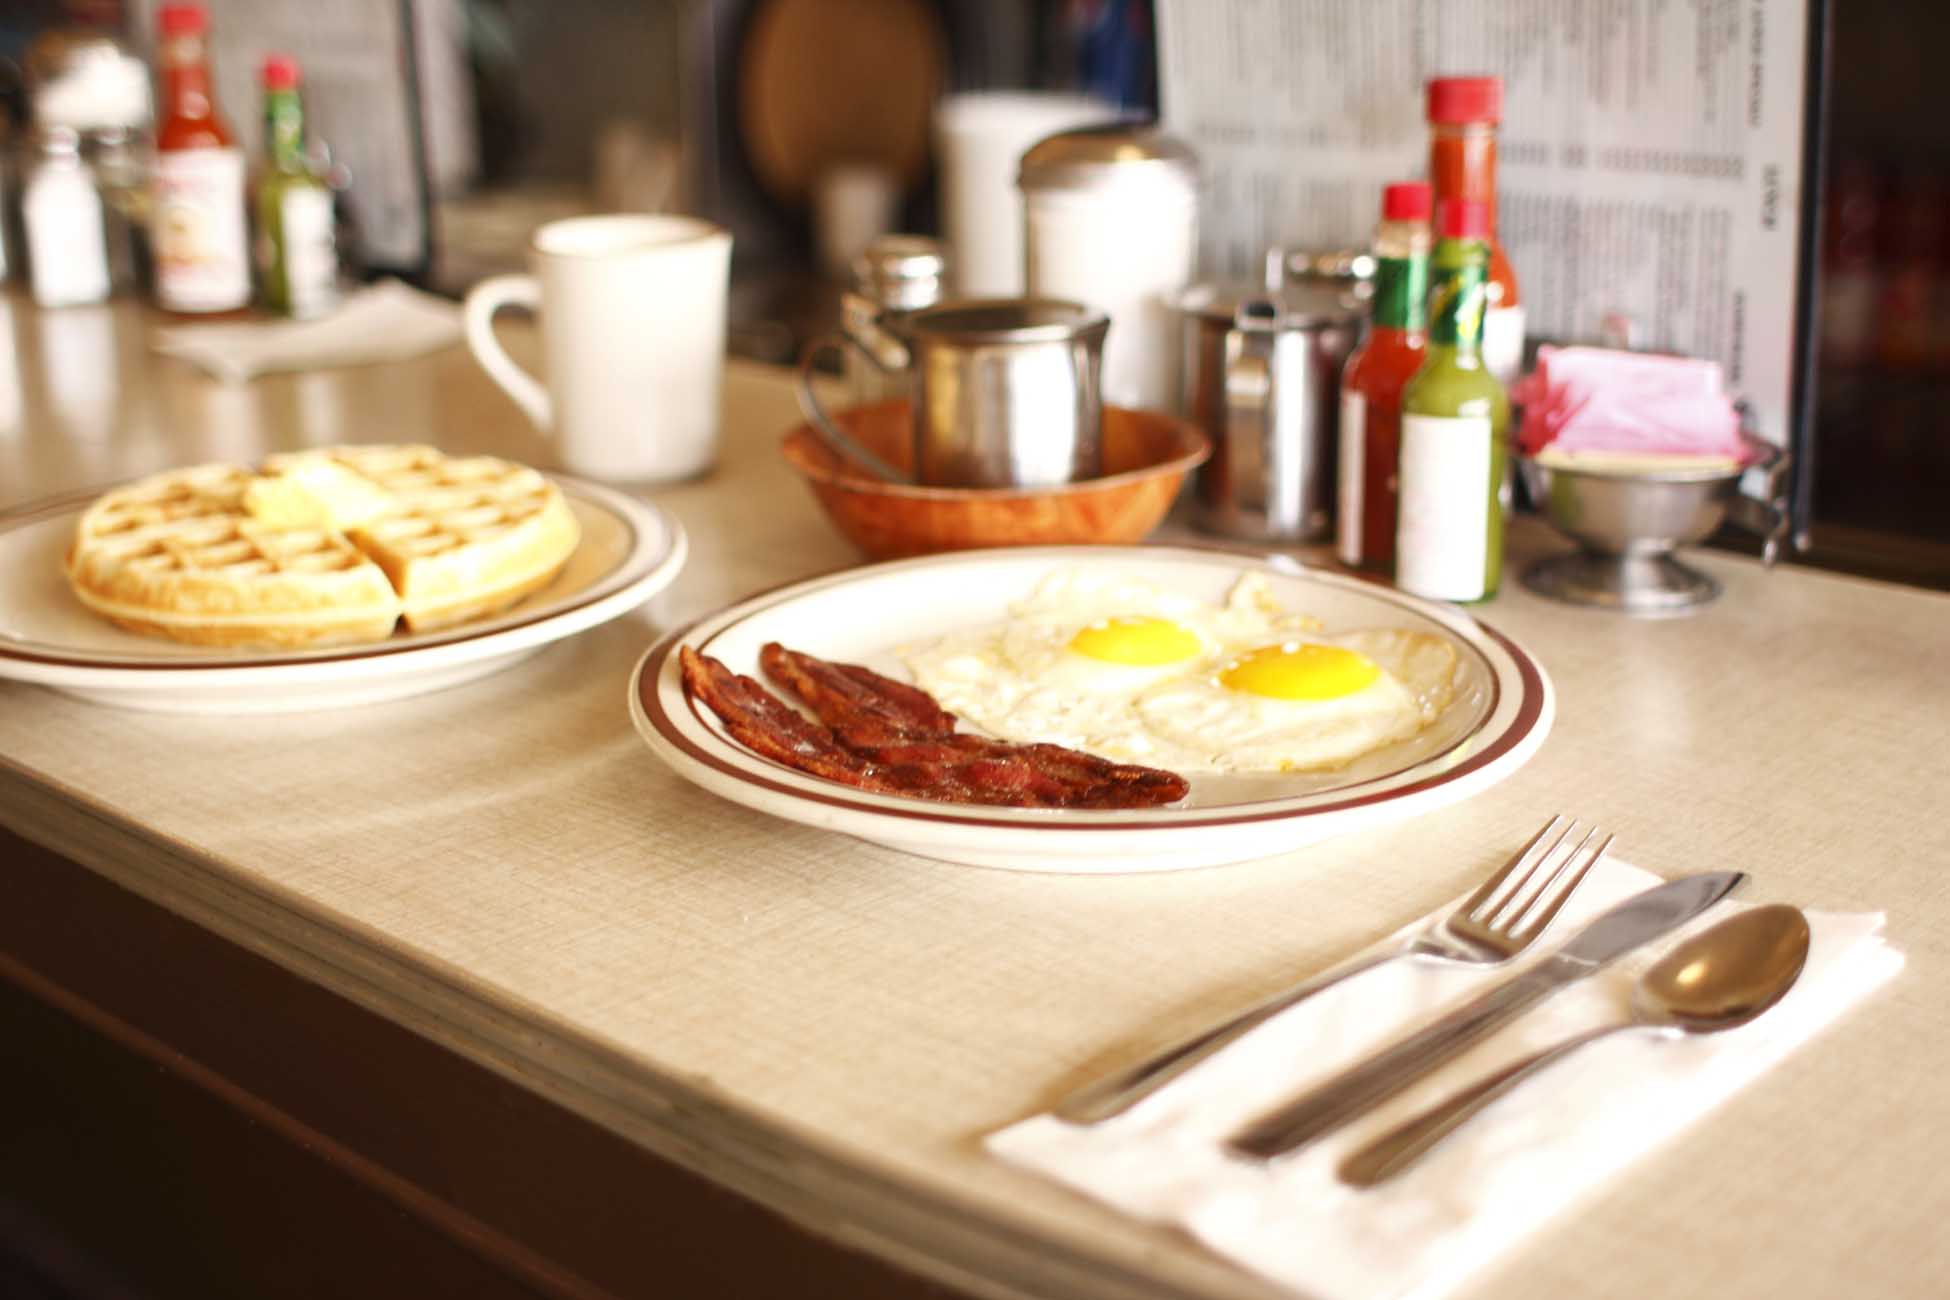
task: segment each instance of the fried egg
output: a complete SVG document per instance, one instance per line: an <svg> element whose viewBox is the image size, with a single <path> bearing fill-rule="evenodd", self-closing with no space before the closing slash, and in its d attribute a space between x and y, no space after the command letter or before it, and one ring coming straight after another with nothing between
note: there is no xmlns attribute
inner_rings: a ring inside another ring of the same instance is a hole
<svg viewBox="0 0 1950 1300"><path fill-rule="evenodd" d="M1212 671L1172 680L1145 692L1134 704L1145 729L1160 740L1163 752L1179 752L1181 767L1233 772L1298 771L1339 767L1368 752L1412 736L1439 715L1450 699L1456 651L1440 637L1398 628L1269 643L1246 650Z"/></svg>
<svg viewBox="0 0 1950 1300"><path fill-rule="evenodd" d="M1145 690L1213 660L1222 652L1226 609L1125 576L1090 570L1063 570L1050 574L1029 596L1011 607L1008 622L946 637L900 653L916 680L945 708L1004 738L1044 741L1140 762L1149 749L1141 735L1128 744L1134 699Z"/></svg>
<svg viewBox="0 0 1950 1300"><path fill-rule="evenodd" d="M1446 706L1456 651L1440 637L1404 630L1373 630L1327 638L1316 619L1281 608L1263 574L1245 574L1219 604L1101 569L1053 572L1010 611L1006 623L953 634L897 652L915 678L943 707L998 737L1077 747L1112 759L1184 770L1281 771L1333 766L1420 729Z"/></svg>

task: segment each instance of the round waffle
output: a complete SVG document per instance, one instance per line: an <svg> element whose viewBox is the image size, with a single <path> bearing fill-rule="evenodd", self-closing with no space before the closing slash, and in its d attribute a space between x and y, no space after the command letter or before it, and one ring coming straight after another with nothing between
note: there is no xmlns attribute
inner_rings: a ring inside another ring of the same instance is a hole
<svg viewBox="0 0 1950 1300"><path fill-rule="evenodd" d="M253 514L245 497L265 477L235 466L209 465L167 472L108 492L83 513L65 566L71 587L83 604L129 629L203 645L295 648L384 639L402 622L412 632L444 627L503 609L552 580L576 547L580 528L557 487L532 468L490 457L453 458L426 446L347 446L272 457L263 474L296 477L309 465L330 463L382 494L358 522L335 525L328 515L302 522Z"/></svg>

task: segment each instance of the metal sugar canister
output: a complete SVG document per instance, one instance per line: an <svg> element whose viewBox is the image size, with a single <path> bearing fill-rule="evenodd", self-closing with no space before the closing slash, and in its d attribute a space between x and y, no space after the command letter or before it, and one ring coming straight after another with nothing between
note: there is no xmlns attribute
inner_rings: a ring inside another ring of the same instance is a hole
<svg viewBox="0 0 1950 1300"><path fill-rule="evenodd" d="M940 302L948 293L948 263L944 246L936 240L916 235L893 234L876 237L852 266L853 286L842 295L841 310L843 334L865 346L881 336L880 327L887 321ZM910 396L912 381L899 358L883 358L888 368L880 368L852 349L844 350L844 372L851 403L860 404Z"/></svg>
<svg viewBox="0 0 1950 1300"><path fill-rule="evenodd" d="M1204 284L1180 295L1186 378L1185 412L1210 438L1214 451L1195 479L1196 520L1201 528L1228 536L1266 542L1314 542L1330 535L1334 495L1340 374L1359 333L1366 305L1353 279L1317 278L1269 289L1248 283Z"/></svg>
<svg viewBox="0 0 1950 1300"><path fill-rule="evenodd" d="M1191 147L1146 125L1115 124L1062 132L1034 144L1022 157L1018 181L1023 197L1026 281L1031 296L1080 301L1108 313L1111 323L1103 357L1103 397L1108 405L1175 410L1179 399L1179 340L1172 299L1192 282L1197 250L1198 166Z"/></svg>

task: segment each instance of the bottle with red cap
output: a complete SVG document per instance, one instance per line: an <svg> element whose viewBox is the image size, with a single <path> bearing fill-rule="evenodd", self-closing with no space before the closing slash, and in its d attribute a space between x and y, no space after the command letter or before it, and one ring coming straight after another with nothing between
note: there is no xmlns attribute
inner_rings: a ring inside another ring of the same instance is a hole
<svg viewBox="0 0 1950 1300"><path fill-rule="evenodd" d="M255 203L259 273L265 307L272 311L301 319L322 314L336 305L338 271L331 189L311 168L306 151L299 64L287 54L272 54L265 59L261 71L265 116L265 162L257 186Z"/></svg>
<svg viewBox="0 0 1950 1300"><path fill-rule="evenodd" d="M1454 199L1437 206L1437 239L1431 259L1428 344L1422 365L1403 390L1401 435L1398 459L1397 585L1415 594L1444 600L1473 601L1493 597L1501 579L1509 406L1504 386L1489 372L1482 350L1489 262L1487 207L1478 200Z"/></svg>
<svg viewBox="0 0 1950 1300"><path fill-rule="evenodd" d="M1506 387L1517 378L1522 361L1526 325L1516 278L1497 235L1496 181L1498 129L1502 118L1502 79L1488 75L1431 78L1427 86L1427 116L1431 129L1430 172L1438 205L1449 199L1473 200L1486 205L1489 249L1488 301L1482 349L1488 368Z"/></svg>
<svg viewBox="0 0 1950 1300"><path fill-rule="evenodd" d="M163 4L158 15L162 85L154 169L153 242L157 299L166 311L199 315L233 312L248 306L251 294L250 253L247 225L245 160L217 107L206 45L208 18L203 5Z"/></svg>
<svg viewBox="0 0 1950 1300"><path fill-rule="evenodd" d="M1427 280L1431 240L1432 191L1426 182L1405 182L1386 186L1373 250L1376 258L1371 324L1367 335L1348 361L1343 372L1339 436L1337 511L1337 552L1345 564L1385 571L1393 561L1396 524L1396 471L1400 431L1402 388L1421 366L1425 348Z"/></svg>

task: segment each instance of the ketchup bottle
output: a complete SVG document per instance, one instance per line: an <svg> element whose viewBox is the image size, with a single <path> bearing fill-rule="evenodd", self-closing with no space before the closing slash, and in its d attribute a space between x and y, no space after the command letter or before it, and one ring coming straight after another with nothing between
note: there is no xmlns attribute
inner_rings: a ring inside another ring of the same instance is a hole
<svg viewBox="0 0 1950 1300"><path fill-rule="evenodd" d="M1388 184L1383 191L1382 216L1373 247L1377 265L1370 332L1346 363L1342 380L1337 506L1338 554L1345 564L1387 571L1392 567L1396 527L1397 469L1403 387L1422 365L1426 343L1428 268L1431 245L1431 187L1424 182Z"/></svg>
<svg viewBox="0 0 1950 1300"><path fill-rule="evenodd" d="M206 46L207 11L199 4L165 4L158 13L163 90L156 136L154 225L152 234L158 304L166 311L200 316L245 309L251 298L250 246L247 225L245 159L216 105Z"/></svg>
<svg viewBox="0 0 1950 1300"><path fill-rule="evenodd" d="M1481 345L1483 363L1506 389L1518 376L1523 354L1525 323L1516 278L1497 235L1496 198L1497 133L1502 114L1503 85L1500 78L1491 75L1431 78L1427 86L1427 117L1432 131L1430 171L1437 208L1453 199L1480 202L1487 212L1489 261L1488 300Z"/></svg>

